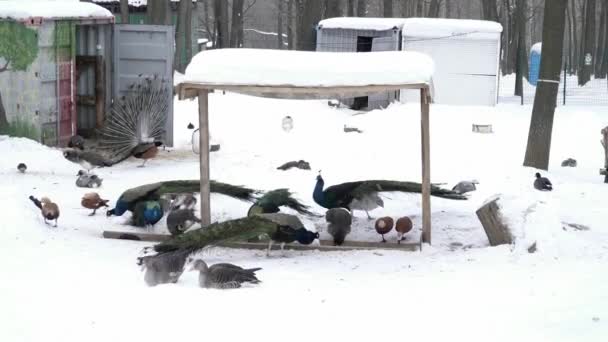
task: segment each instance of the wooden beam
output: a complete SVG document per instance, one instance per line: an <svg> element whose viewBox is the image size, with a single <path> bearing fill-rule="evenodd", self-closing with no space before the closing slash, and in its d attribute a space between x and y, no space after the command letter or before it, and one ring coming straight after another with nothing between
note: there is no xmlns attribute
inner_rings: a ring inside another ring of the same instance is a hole
<svg viewBox="0 0 608 342"><path fill-rule="evenodd" d="M201 223L203 227L210 225L211 221L210 198L210 176L209 153L209 134L208 111L208 90L199 90L198 93L199 117L199 146L200 168L200 202Z"/></svg>
<svg viewBox="0 0 608 342"><path fill-rule="evenodd" d="M347 86L299 86L287 84L266 86L262 85L240 85L201 83L195 83L187 82L182 83L178 86L180 99L192 98L196 94L191 90L199 90L203 89L208 90L215 89L266 97L279 98L305 99L326 98L334 96L346 96L367 95L371 93L389 91L395 91L403 89L417 89L428 88L428 85L423 83L403 84L371 85ZM431 96L427 89L427 97Z"/></svg>
<svg viewBox="0 0 608 342"><path fill-rule="evenodd" d="M422 223L423 225L422 242L431 244L431 217L430 194L430 128L429 115L430 109L428 88L423 88L420 90L421 106L421 136L422 158Z"/></svg>
<svg viewBox="0 0 608 342"><path fill-rule="evenodd" d="M422 250L420 241L416 242L402 242L399 244L392 242L383 243L379 242L349 241L345 241L343 245L339 246L334 246L333 240L320 240L320 245L302 245L297 243L287 244L284 249L299 250L343 251L350 250L363 250L384 249L391 250L414 251ZM173 237L167 234L161 234L137 232L103 231L103 237L110 239L119 239L152 242L163 242ZM224 242L217 245L221 247L265 250L268 246L268 242ZM280 249L280 244L277 243L272 245L272 250Z"/></svg>

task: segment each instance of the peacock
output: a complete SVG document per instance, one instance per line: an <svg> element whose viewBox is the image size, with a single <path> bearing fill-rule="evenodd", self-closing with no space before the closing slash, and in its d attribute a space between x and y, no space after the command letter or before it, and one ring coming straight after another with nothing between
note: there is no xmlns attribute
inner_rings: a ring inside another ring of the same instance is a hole
<svg viewBox="0 0 608 342"><path fill-rule="evenodd" d="M282 188L266 192L263 196L256 200L254 204L249 209L247 215L250 216L257 214L268 213L278 213L281 206L286 206L304 215L314 216L315 214L310 211L308 206L303 204L293 197L293 195L287 188Z"/></svg>
<svg viewBox="0 0 608 342"><path fill-rule="evenodd" d="M166 80L158 77L158 75L148 76L140 74L139 79L128 87L127 94L117 99L112 105L102 127L99 131L99 148L110 156L113 165L133 156L144 160L143 166L147 160L155 156L164 138L167 113L171 99L165 96L169 85Z"/></svg>
<svg viewBox="0 0 608 342"><path fill-rule="evenodd" d="M183 234L175 236L152 247L157 254L143 258L149 258L162 259L164 254L174 257L176 251L183 251L188 254L209 246L214 246L221 242L246 241L258 239L262 236L270 237L269 248L273 242L286 243L296 241L302 244L309 244L320 237L317 232L308 231L295 215L279 214L262 214L214 223L205 228L201 228L187 231Z"/></svg>
<svg viewBox="0 0 608 342"><path fill-rule="evenodd" d="M144 227L153 225L159 221L167 210L169 206L170 202L164 198L164 195L176 193L187 193L198 192L200 189L200 181L196 180L177 180L173 181L166 181L143 185L129 189L122 193L116 202L115 207L107 212L107 216L121 216L127 211L133 212L132 224L139 227ZM210 181L210 191L233 197L240 200L253 201L254 199L253 195L256 191L248 188L214 181Z"/></svg>
<svg viewBox="0 0 608 342"><path fill-rule="evenodd" d="M350 182L334 185L324 189L324 180L319 173L313 193L313 200L319 205L327 209L337 208L339 207L349 209L352 215L354 210L366 211L368 219L372 219L368 212L372 210L385 205L378 192L421 192L422 188L421 183L383 180L371 180ZM435 186L431 186L431 195L448 199L462 200L466 200L466 197L450 190L440 188Z"/></svg>

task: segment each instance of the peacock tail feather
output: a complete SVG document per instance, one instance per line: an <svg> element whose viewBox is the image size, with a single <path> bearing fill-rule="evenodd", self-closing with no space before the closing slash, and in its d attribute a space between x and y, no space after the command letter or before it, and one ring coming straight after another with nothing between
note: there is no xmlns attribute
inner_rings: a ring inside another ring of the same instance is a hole
<svg viewBox="0 0 608 342"><path fill-rule="evenodd" d="M277 189L267 192L255 202L256 206L266 209L265 213L272 212L278 212L280 206L286 206L294 210L303 215L315 216L317 215L310 211L310 207L304 204L299 201L294 197L292 192L285 188L280 188L282 189ZM253 211L252 211L252 213L258 213Z"/></svg>
<svg viewBox="0 0 608 342"><path fill-rule="evenodd" d="M212 224L207 227L188 231L181 235L176 236L169 240L160 243L154 246L154 250L159 253L163 253L173 251L180 249L199 249L216 244L220 242L249 240L264 235L272 235L280 225L270 219L259 216L252 216L221 222L217 222Z"/></svg>

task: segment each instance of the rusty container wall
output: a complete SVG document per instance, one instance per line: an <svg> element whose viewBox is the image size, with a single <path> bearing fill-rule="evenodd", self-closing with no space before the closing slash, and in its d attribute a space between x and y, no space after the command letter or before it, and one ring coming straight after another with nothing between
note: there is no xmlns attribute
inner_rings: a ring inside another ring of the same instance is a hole
<svg viewBox="0 0 608 342"><path fill-rule="evenodd" d="M78 133L86 137L93 136L96 129L103 123L103 119L111 104L111 95L112 45L112 24L101 24L87 23L89 24L76 26L76 66L77 72L76 87L77 121Z"/></svg>
<svg viewBox="0 0 608 342"><path fill-rule="evenodd" d="M42 116L42 107L49 113L56 113L56 103L48 104L44 95L42 84L44 77L42 68L46 65L46 54L39 48L40 42L44 41L49 26L40 25L40 21L26 21L0 20L0 25L4 25L3 29L14 31L16 35L23 35L17 38L23 41L34 41L37 45L22 47L19 51L23 66L19 68L10 67L5 71L0 73L0 99L5 110L7 121L13 124L18 124L23 128L19 133L23 136L39 141L41 140L41 123L47 120L52 114ZM0 57L0 66L4 66L6 61ZM0 41L0 45L9 43Z"/></svg>

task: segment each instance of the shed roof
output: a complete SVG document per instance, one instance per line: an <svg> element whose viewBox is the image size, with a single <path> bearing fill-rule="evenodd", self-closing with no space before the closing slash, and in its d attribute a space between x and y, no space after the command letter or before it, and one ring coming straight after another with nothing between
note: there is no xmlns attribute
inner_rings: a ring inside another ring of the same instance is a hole
<svg viewBox="0 0 608 342"><path fill-rule="evenodd" d="M329 94L353 94L395 89L428 87L432 89L433 61L429 56L416 52L392 51L368 53L344 53L254 49L217 49L200 52L193 58L186 71L182 84L199 85L199 88L214 89L223 89L264 96L291 98L320 98Z"/></svg>
<svg viewBox="0 0 608 342"><path fill-rule="evenodd" d="M370 30L381 31L393 29L395 27L402 29L409 35L426 37L443 36L471 33L498 33L502 32L502 25L498 22L479 20L451 19L431 18L378 18L356 17L340 17L326 19L319 22L321 28L337 29L335 28L362 30Z"/></svg>
<svg viewBox="0 0 608 342"><path fill-rule="evenodd" d="M8 18L17 20L35 17L50 18L113 18L112 13L103 7L90 3L75 1L59 1L7 0L0 0L0 18Z"/></svg>

